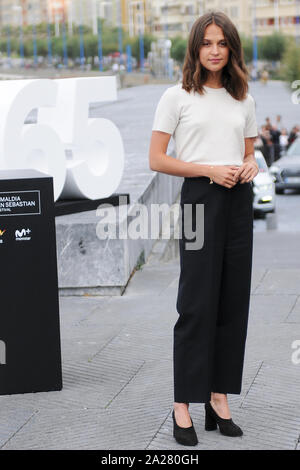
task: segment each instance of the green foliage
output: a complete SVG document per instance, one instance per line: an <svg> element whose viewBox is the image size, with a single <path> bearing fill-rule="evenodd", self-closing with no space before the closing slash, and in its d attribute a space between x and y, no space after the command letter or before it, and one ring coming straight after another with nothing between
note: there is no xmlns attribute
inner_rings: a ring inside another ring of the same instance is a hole
<svg viewBox="0 0 300 470"><path fill-rule="evenodd" d="M74 36L76 35L69 37L67 40L67 47L68 57L74 60L78 57L80 48L80 40L79 36Z"/></svg>
<svg viewBox="0 0 300 470"><path fill-rule="evenodd" d="M12 53L14 52L19 53L20 48L18 39L14 37L11 37L11 49ZM7 48L7 43L6 39L3 38L3 35L0 42L0 50L5 56Z"/></svg>
<svg viewBox="0 0 300 470"><path fill-rule="evenodd" d="M86 25L82 25L82 31L84 35L87 34L91 34L92 32L92 28ZM78 25L74 25L73 23L73 34L78 35L80 34L80 26Z"/></svg>
<svg viewBox="0 0 300 470"><path fill-rule="evenodd" d="M61 37L53 37L52 40L52 51L53 55L63 56L63 41Z"/></svg>
<svg viewBox="0 0 300 470"><path fill-rule="evenodd" d="M287 47L283 56L281 66L280 73L284 78L290 84L294 81L300 79L300 48L293 38L289 38L287 42Z"/></svg>
<svg viewBox="0 0 300 470"><path fill-rule="evenodd" d="M287 41L286 36L279 32L274 32L272 35L266 36L259 39L258 44L258 52L259 58L272 61L280 61L282 58L285 51L287 45Z"/></svg>
<svg viewBox="0 0 300 470"><path fill-rule="evenodd" d="M37 39L37 54L41 56L47 56L48 52L48 46L47 39Z"/></svg>
<svg viewBox="0 0 300 470"><path fill-rule="evenodd" d="M131 45L131 50L132 56L134 56L139 62L140 54L140 40L139 36L136 36L132 38L128 38L127 43ZM144 37L144 57L146 58L148 54L148 53L151 49L151 42L155 41L156 39L155 37L149 34L145 34Z"/></svg>
<svg viewBox="0 0 300 470"><path fill-rule="evenodd" d="M251 37L243 35L240 35L241 39L242 47L244 55L244 61L247 63L251 62L253 58L253 41Z"/></svg>
<svg viewBox="0 0 300 470"><path fill-rule="evenodd" d="M151 49L151 42L155 41L156 38L153 35L149 34L145 34L144 37L144 54L146 58L148 54L148 53Z"/></svg>
<svg viewBox="0 0 300 470"><path fill-rule="evenodd" d="M180 36L176 36L176 37L172 39L172 44L170 54L171 52L171 57L177 61L182 64L184 60L185 55L187 46L187 39L185 39Z"/></svg>
<svg viewBox="0 0 300 470"><path fill-rule="evenodd" d="M299 69L299 47L296 46L294 39L290 39L275 31L272 35L262 38L258 42L258 51L259 59L272 60L283 60L286 75L290 80L299 79L300 74ZM101 22L103 55L107 55L119 50L118 39L119 41L119 31L118 27L113 27L104 20L99 18ZM83 31L85 56L93 59L98 53L98 37L94 35L91 27L83 25ZM68 57L73 60L80 55L80 45L79 26L73 25L73 35L68 37L68 26L66 23L67 43ZM172 43L170 54L173 59L182 64L185 56L187 45L187 39L180 36L177 36L171 39ZM47 23L36 24L37 44L38 55L47 56L48 51L47 34ZM127 33L122 30L123 50L125 54L127 44L131 45L132 54L139 62L140 52L140 45L139 36L129 37ZM25 57L33 57L33 30L32 26L27 26L23 28L24 48ZM63 43L62 36L58 37L55 36L55 25L51 23L51 31L52 49L53 55L63 56ZM13 55L19 55L20 51L20 31L18 27L10 27L11 51ZM253 42L251 38L241 35L241 38L245 62L248 63L252 61L253 49ZM157 39L150 34L144 34L144 57L146 58L151 48L151 42ZM0 36L0 51L6 56L7 44L6 29L2 28ZM60 34L63 28L60 24Z"/></svg>

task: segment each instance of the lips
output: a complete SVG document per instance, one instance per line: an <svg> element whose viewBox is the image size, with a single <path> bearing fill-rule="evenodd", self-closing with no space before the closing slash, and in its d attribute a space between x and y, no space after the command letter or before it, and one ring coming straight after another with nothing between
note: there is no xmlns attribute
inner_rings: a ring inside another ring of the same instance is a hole
<svg viewBox="0 0 300 470"><path fill-rule="evenodd" d="M213 59L209 61L212 61L210 62L217 63L221 61L221 59Z"/></svg>

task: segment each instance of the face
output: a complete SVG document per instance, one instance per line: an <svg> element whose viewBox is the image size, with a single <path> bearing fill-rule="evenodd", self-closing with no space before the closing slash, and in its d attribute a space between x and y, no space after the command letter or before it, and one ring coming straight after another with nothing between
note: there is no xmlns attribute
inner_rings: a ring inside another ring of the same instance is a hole
<svg viewBox="0 0 300 470"><path fill-rule="evenodd" d="M201 64L208 70L211 72L219 72L228 63L230 49L229 49L227 41L224 36L223 31L220 27L214 24L211 24L206 27L202 45L199 52L199 56ZM212 61L212 59L220 59L217 61Z"/></svg>

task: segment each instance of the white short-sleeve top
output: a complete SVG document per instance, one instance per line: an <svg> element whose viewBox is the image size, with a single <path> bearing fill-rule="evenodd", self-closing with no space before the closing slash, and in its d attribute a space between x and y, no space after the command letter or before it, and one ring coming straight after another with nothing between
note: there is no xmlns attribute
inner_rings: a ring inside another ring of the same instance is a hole
<svg viewBox="0 0 300 470"><path fill-rule="evenodd" d="M204 86L205 94L201 95L193 90L189 93L181 87L183 83L179 83L166 89L159 100L155 113L152 129L162 131L172 135L175 143L176 157L183 161L203 164L226 165L235 165L240 166L243 162L245 150L245 138L258 136L255 110L255 102L252 96L248 93L246 98L242 101L236 100L227 92L226 88L213 88Z"/></svg>

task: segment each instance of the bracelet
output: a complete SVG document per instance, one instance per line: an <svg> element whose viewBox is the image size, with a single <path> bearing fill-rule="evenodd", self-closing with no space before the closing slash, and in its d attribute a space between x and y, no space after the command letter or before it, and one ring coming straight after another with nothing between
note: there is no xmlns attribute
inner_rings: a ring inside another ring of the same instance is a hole
<svg viewBox="0 0 300 470"><path fill-rule="evenodd" d="M211 177L210 180L209 184L213 184L214 182ZM212 166L210 166L210 168L215 168Z"/></svg>

